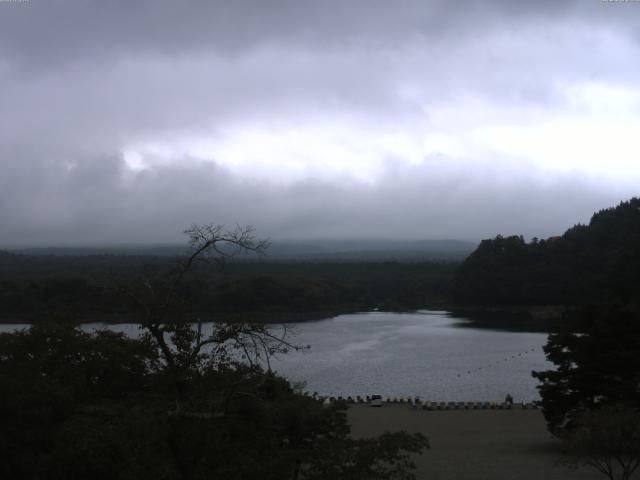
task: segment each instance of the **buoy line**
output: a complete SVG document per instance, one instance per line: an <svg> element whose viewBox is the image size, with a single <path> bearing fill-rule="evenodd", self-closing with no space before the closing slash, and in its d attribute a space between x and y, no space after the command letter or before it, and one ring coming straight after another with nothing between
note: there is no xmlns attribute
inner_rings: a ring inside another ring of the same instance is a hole
<svg viewBox="0 0 640 480"><path fill-rule="evenodd" d="M470 375L475 372L481 371L485 368L489 369L502 363L508 362L514 360L518 358L522 358L528 354L533 352L537 350L535 346L534 348L528 349L524 351L519 352L503 358L502 360L498 360L489 363L482 366L473 368L461 373L457 373L456 377L460 378L464 375Z"/></svg>

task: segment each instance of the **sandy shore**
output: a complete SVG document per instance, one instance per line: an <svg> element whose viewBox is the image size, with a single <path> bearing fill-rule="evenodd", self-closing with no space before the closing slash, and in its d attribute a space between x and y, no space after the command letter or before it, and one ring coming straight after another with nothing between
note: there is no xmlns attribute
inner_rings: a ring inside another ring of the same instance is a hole
<svg viewBox="0 0 640 480"><path fill-rule="evenodd" d="M587 480L605 478L594 470L584 467L578 470L570 470L566 466L558 464L557 444L546 430L544 419L539 410L476 410L432 411L414 410L406 405L385 405L380 408L356 405L350 408L348 416L352 426L352 435L356 437L374 436L387 431L405 430L411 432L421 432L430 438L432 448L416 459L418 479L431 480L458 479L467 480L561 480Z"/></svg>

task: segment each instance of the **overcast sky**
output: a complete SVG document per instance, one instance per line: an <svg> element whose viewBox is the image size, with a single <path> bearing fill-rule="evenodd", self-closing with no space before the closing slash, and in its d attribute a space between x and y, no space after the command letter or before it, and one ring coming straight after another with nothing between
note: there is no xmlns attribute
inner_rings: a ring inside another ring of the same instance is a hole
<svg viewBox="0 0 640 480"><path fill-rule="evenodd" d="M332 238L481 239L501 233L543 237L559 234L575 223L588 221L592 212L640 194L640 2L585 0L476 1L416 0L243 0L182 2L175 0L0 0L0 245L97 244L116 242L180 242L180 232L192 223L254 224L260 234L274 238Z"/></svg>

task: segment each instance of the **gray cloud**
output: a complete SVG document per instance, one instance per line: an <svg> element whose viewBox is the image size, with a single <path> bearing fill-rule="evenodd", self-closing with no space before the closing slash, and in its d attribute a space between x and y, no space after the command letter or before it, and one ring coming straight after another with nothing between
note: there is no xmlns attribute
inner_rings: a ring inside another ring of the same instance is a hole
<svg viewBox="0 0 640 480"><path fill-rule="evenodd" d="M471 172L459 167L451 168L427 164L386 173L376 185L308 180L284 186L238 178L221 167L206 163L156 168L135 174L127 173L123 161L115 156L80 164L64 173L28 178L30 168L18 169L20 182L13 185L2 185L0 216L3 220L0 245L99 244L126 242L173 242L181 240L180 232L192 223L254 224L261 235L292 239L319 238L455 238L475 240L501 233L543 237L560 233L575 223L588 221L593 211L617 203L618 199L633 193L631 185L626 189L585 177L568 176L551 178L547 176L532 177L530 173L488 168ZM24 189L34 183L38 188ZM436 165L446 159L435 159Z"/></svg>
<svg viewBox="0 0 640 480"><path fill-rule="evenodd" d="M415 35L441 35L457 25L462 31L472 24L476 29L488 24L477 19L516 18L531 15L556 16L570 11L583 15L594 7L583 4L576 9L575 2L550 2L471 1L451 3L441 0L426 2L414 0L389 3L383 0L322 2L287 0L264 2L256 0L175 2L168 0L141 0L134 2L119 0L110 2L50 0L46 2L32 1L18 5L3 6L0 35L1 50L12 59L26 64L42 66L90 59L97 54L129 55L138 52L180 56L187 50L213 47L217 51L231 54L266 44L292 43L328 46L344 45L344 42L360 41L377 46Z"/></svg>
<svg viewBox="0 0 640 480"><path fill-rule="evenodd" d="M412 167L403 150L374 152L384 167L372 184L350 178L317 176L312 165L292 182L243 174L230 168L232 162L213 153L186 159L184 151L171 152L144 171L130 170L122 158L132 146L149 143L173 145L190 138L224 142L229 131L314 129L328 124L371 141L390 131L406 132L418 140L445 129L452 139L464 137L468 123L490 123L497 112L515 126L526 127L540 116L551 118L574 108L565 87L593 82L609 86L635 88L640 78L640 17L638 4L573 1L368 1L241 0L230 2L34 0L0 4L0 244L178 240L177 233L192 222L251 223L271 237L387 236L480 238L500 232L548 236L635 191L619 179L597 179L589 174L549 173L520 160L485 151L423 158ZM255 141L248 133L243 143Z"/></svg>

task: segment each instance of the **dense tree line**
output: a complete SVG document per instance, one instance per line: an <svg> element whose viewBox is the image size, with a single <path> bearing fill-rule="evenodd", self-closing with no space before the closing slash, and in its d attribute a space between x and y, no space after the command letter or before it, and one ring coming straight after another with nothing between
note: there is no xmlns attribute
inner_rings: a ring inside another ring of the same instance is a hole
<svg viewBox="0 0 640 480"><path fill-rule="evenodd" d="M194 268L196 274L181 285L181 294L190 301L191 308L205 315L223 313L318 314L378 308L385 309L413 309L443 303L448 293L449 282L456 264L445 262L402 263L398 262L279 262L244 261L227 263L215 269L199 265ZM125 319L133 312L130 300L122 297L116 286L123 283L157 276L175 263L176 258L109 255L93 256L31 256L0 253L0 318L36 321L44 315L61 315L87 321L95 317Z"/></svg>
<svg viewBox="0 0 640 480"><path fill-rule="evenodd" d="M640 465L640 362L640 199L634 198L613 208L596 212L587 226L578 225L570 229L561 237L527 243L520 237L500 237L482 243L478 249L458 270L455 282L455 294L459 301L479 303L540 304L553 303L565 306L563 318L556 322L544 348L546 357L556 368L532 373L540 382L538 388L548 429L562 440L567 461L571 465L588 465L612 480L630 478Z"/></svg>
<svg viewBox="0 0 640 480"><path fill-rule="evenodd" d="M493 239L482 241L476 250L457 269L452 285L452 296L455 303L481 305L541 305L546 304L577 305L596 302L608 302L615 299L624 303L640 299L640 226L640 198L634 198L615 207L599 211L593 215L588 225L577 225L567 231L560 237L526 242L522 236L498 236Z"/></svg>

